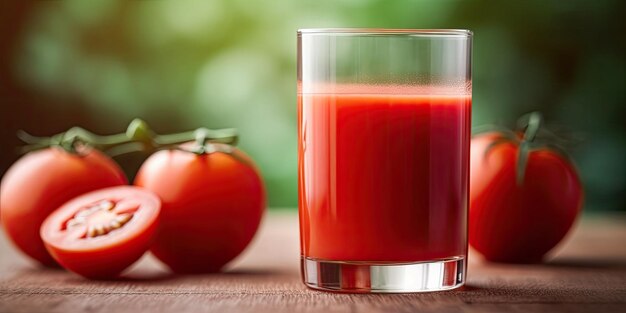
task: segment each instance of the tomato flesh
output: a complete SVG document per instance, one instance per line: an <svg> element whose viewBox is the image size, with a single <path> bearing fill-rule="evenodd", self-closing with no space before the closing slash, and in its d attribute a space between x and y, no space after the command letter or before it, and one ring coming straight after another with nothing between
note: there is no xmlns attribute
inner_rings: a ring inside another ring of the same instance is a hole
<svg viewBox="0 0 626 313"><path fill-rule="evenodd" d="M151 192L136 187L126 186L120 186L98 190L80 196L66 203L48 217L44 222L41 228L41 236L47 249L57 262L67 269L88 278L110 278L116 276L142 256L149 248L157 229L161 204L159 198Z"/></svg>

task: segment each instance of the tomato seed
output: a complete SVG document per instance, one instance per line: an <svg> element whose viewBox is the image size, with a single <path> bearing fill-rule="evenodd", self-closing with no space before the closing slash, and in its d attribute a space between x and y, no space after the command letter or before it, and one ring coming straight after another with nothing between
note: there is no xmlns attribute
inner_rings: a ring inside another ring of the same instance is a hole
<svg viewBox="0 0 626 313"><path fill-rule="evenodd" d="M85 222L83 220L75 219L70 219L67 224L67 228L70 228L81 225Z"/></svg>
<svg viewBox="0 0 626 313"><path fill-rule="evenodd" d="M117 229L121 227L122 225L121 223L115 220L113 220L112 222L111 220L109 227L110 225L110 228L114 230L115 229Z"/></svg>
<svg viewBox="0 0 626 313"><path fill-rule="evenodd" d="M129 221L132 217L132 214L121 214L116 217L115 220L119 222L123 225Z"/></svg>
<svg viewBox="0 0 626 313"><path fill-rule="evenodd" d="M109 211L113 210L113 209L115 206L116 205L112 202L108 200L103 200L105 201L100 202L99 207L101 209Z"/></svg>
<svg viewBox="0 0 626 313"><path fill-rule="evenodd" d="M95 213L105 211L108 216L114 216L114 218L107 223L98 223L88 226L86 236L90 238L101 236L107 234L113 230L121 228L125 224L133 217L133 213L123 213L116 215L112 212L116 205L115 203L109 200L104 200L85 208L76 213L74 217L67 222L66 227L69 228L85 224L90 216Z"/></svg>
<svg viewBox="0 0 626 313"><path fill-rule="evenodd" d="M97 235L97 233L94 226L89 226L87 230L87 237L96 237Z"/></svg>

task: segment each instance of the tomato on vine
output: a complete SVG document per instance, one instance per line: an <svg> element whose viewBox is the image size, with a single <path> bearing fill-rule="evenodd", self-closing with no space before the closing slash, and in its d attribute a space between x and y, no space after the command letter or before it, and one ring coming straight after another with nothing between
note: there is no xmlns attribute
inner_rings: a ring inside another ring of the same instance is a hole
<svg viewBox="0 0 626 313"><path fill-rule="evenodd" d="M470 181L469 243L488 260L500 262L540 262L545 254L561 241L573 224L581 209L583 201L583 188L575 167L562 149L563 140L548 130L541 127L541 114L532 113L521 120L521 129L516 132L503 129L481 133L473 137L471 144Z"/></svg>
<svg viewBox="0 0 626 313"><path fill-rule="evenodd" d="M55 267L56 263L46 250L39 234L41 224L48 215L67 201L86 192L106 187L127 184L127 179L118 165L111 159L96 149L84 146L77 147L75 151L67 151L58 146L53 146L44 149L28 153L11 166L2 179L0 186L0 211L2 224L8 236L12 241L23 253L42 264Z"/></svg>
<svg viewBox="0 0 626 313"><path fill-rule="evenodd" d="M220 143L207 141L201 132L196 141L181 146L177 148L157 152L148 158L139 170L134 183L157 194L162 200L162 219L161 226L151 250L154 255L177 273L198 273L219 271L222 267L242 252L252 239L260 223L265 207L265 194L263 182L253 161L242 151L232 146L237 136L230 141L224 140Z"/></svg>
<svg viewBox="0 0 626 313"><path fill-rule="evenodd" d="M2 189L0 193L2 221L9 236L22 251L43 264L54 265L56 260L65 268L89 278L109 278L115 276L137 259L151 246L153 253L176 272L212 272L218 270L245 249L257 230L265 207L265 192L262 180L254 163L245 153L234 147L238 138L234 129L213 130L200 128L193 131L171 134L155 134L144 121L137 119L131 122L125 133L107 136L99 136L81 128L74 128L51 137L34 137L24 133L20 136L28 144L26 150L38 150L27 154L12 166L2 180ZM135 151L155 152L140 169L135 184L146 188L129 187L101 188L127 184L127 180L119 167L100 150L113 155ZM162 230L156 230L160 219Z"/></svg>

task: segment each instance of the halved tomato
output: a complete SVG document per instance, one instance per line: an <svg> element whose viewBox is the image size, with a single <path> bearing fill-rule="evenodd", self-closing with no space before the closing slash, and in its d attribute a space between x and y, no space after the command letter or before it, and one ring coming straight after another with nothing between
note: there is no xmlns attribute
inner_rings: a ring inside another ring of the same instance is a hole
<svg viewBox="0 0 626 313"><path fill-rule="evenodd" d="M115 277L137 260L148 250L156 232L161 204L160 199L153 193L138 187L124 186L119 186L98 190L82 195L71 200L52 213L43 223L40 232L46 248L57 262L67 269L85 277L98 279Z"/></svg>

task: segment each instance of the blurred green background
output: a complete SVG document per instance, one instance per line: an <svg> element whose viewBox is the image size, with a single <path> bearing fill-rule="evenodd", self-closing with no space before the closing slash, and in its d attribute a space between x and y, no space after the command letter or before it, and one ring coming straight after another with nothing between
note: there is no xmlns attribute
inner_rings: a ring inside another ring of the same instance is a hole
<svg viewBox="0 0 626 313"><path fill-rule="evenodd" d="M394 1L372 0L330 1L251 1L247 0L147 1L74 0L70 1L3 1L0 5L0 148L0 174L19 156L14 151L20 144L14 133L21 128L37 135L51 135L77 124L103 134L119 132L135 117L146 119L157 132L183 131L202 126L213 128L236 127L241 131L240 147L251 155L260 167L268 188L270 208L295 208L297 204L296 79L296 29L315 27L454 28L466 28L474 31L474 125L497 122L512 125L518 115L534 110L541 110L548 120L580 132L586 139L573 153L586 187L586 211L626 210L626 179L625 26L626 0L542 1ZM130 177L142 162L144 155L128 155L117 158Z"/></svg>

